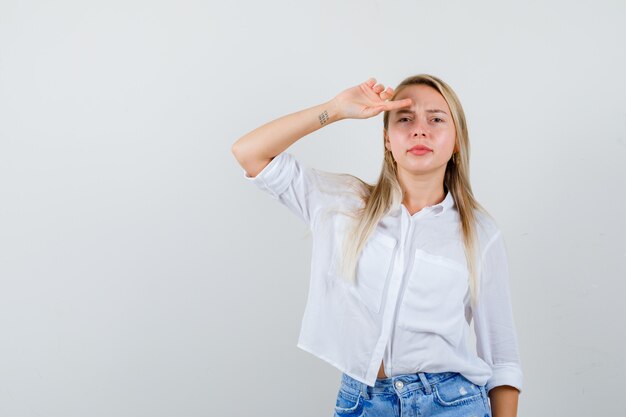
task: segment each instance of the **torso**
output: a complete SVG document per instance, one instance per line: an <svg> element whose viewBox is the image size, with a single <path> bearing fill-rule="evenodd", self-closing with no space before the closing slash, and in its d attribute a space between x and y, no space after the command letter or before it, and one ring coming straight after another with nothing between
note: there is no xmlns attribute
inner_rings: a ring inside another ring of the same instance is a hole
<svg viewBox="0 0 626 417"><path fill-rule="evenodd" d="M387 377L384 372L384 363L382 360L381 363L378 373L377 379L386 379Z"/></svg>

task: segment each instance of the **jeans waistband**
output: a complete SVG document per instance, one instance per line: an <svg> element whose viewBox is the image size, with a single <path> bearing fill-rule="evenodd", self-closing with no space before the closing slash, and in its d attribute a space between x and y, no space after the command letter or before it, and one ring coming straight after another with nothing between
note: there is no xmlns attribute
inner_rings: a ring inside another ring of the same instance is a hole
<svg viewBox="0 0 626 417"><path fill-rule="evenodd" d="M355 379L344 373L341 378L341 385L343 389L356 395L362 393L365 398L369 398L369 394L380 394L399 393L421 389L427 394L432 393L432 386L442 381L458 375L458 372L443 372L435 373L419 372L417 373L403 374L383 379L377 379L374 386L372 387Z"/></svg>

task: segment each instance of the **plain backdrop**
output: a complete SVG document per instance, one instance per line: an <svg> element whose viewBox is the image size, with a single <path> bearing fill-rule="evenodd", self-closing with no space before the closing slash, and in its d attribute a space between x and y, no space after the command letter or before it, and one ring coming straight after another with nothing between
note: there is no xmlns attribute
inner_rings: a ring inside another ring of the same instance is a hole
<svg viewBox="0 0 626 417"><path fill-rule="evenodd" d="M525 380L518 411L522 417L617 415L623 407L625 325L626 203L626 5L622 0L542 1L390 1L356 0L215 2L190 0L6 1L0 2L0 417L331 416L341 375L337 368L295 347L308 290L311 239L303 222L244 178L230 147L243 134L280 116L314 106L371 77L393 87L410 74L430 73L451 84L466 111L471 143L471 181L476 198L497 218L509 249L512 299ZM351 173L371 182L376 180L382 164L382 114L368 120L345 120L325 127L295 143L289 150L303 162L322 170Z"/></svg>

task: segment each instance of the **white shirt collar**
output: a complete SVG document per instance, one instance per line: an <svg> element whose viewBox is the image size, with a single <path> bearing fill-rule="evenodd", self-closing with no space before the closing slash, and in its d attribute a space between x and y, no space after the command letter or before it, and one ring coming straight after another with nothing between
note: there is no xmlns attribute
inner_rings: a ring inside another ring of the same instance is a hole
<svg viewBox="0 0 626 417"><path fill-rule="evenodd" d="M455 204L454 199L450 191L448 190L444 199L440 203L430 206L425 207L426 211L432 212L433 216L439 216L448 210L452 208ZM394 215L399 214L402 209L402 203L400 202L394 206L390 212L390 214Z"/></svg>

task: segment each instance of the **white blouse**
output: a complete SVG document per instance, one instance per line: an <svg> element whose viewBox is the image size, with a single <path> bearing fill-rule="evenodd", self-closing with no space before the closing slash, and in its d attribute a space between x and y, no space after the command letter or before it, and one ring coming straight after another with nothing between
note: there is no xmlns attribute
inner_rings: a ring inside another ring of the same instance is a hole
<svg viewBox="0 0 626 417"><path fill-rule="evenodd" d="M250 177L244 169L244 177L268 193L304 221L311 230L313 239L309 291L297 346L327 362L358 381L374 386L382 359L387 377L416 372L459 372L472 382L490 389L500 385L511 385L521 392L523 380L510 295L507 252L502 233L492 218L478 211L479 275L481 285L476 311L470 305L469 278L460 231L460 216L449 191L441 203L426 207L411 216L403 204L396 205L379 223L359 258L355 285L339 278L337 271L340 241L348 218L340 212L363 204L353 191L355 179L348 176L314 169L300 162L291 153L283 152L277 156L255 177ZM476 350L472 350L468 339L472 317L476 338Z"/></svg>

